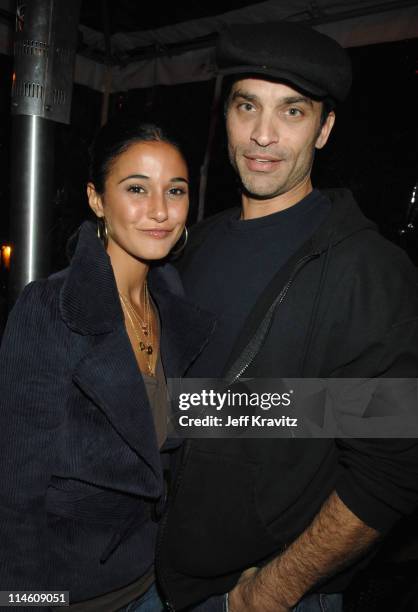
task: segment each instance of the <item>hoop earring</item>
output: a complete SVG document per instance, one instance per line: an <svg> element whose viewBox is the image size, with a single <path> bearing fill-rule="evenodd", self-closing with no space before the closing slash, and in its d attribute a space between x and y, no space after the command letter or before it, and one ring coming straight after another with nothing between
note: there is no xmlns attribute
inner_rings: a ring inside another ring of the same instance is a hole
<svg viewBox="0 0 418 612"><path fill-rule="evenodd" d="M108 230L106 221L105 217L99 217L97 220L97 235L103 244L104 248L106 249L108 245Z"/></svg>
<svg viewBox="0 0 418 612"><path fill-rule="evenodd" d="M174 256L178 256L184 249L186 246L188 239L188 231L186 226L185 225L182 236L184 233L183 243L177 248L173 250L171 250L170 255ZM182 239L180 238L178 242Z"/></svg>

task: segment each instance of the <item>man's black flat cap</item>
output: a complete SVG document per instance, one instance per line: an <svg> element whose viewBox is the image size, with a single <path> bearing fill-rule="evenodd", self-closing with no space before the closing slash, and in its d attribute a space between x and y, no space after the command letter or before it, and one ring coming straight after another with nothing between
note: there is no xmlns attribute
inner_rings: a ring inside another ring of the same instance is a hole
<svg viewBox="0 0 418 612"><path fill-rule="evenodd" d="M351 85L351 63L345 50L333 39L307 26L292 22L276 22L239 25L231 25L220 33L217 48L217 62L220 74L237 74L259 75L285 82L316 98L331 98L336 101L345 100Z"/></svg>

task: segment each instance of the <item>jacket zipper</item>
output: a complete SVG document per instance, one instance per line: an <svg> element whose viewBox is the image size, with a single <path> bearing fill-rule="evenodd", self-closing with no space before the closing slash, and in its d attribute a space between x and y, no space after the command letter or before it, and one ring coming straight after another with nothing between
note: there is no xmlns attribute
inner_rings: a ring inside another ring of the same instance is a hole
<svg viewBox="0 0 418 612"><path fill-rule="evenodd" d="M299 272L307 262L317 257L321 254L319 253L312 253L303 257L297 262L289 279L283 288L278 297L273 303L271 307L274 310L283 302L295 278ZM238 380L251 364L255 357L259 351L261 344L259 344L250 354L246 362L228 384L232 384ZM268 329L266 331L267 334Z"/></svg>
<svg viewBox="0 0 418 612"><path fill-rule="evenodd" d="M186 466L191 445L189 440L185 440L184 445L184 454L180 468L177 476L176 483L171 499L169 498L166 511L161 519L158 540L156 551L156 565L159 570L158 572L160 583L163 589L165 599L164 604L167 612L175 612L175 609L173 605L169 600L169 591L163 577L163 569L161 566L161 553L163 537L171 506L172 506L175 499L181 483L184 471Z"/></svg>
<svg viewBox="0 0 418 612"><path fill-rule="evenodd" d="M167 507L166 511L161 519L160 528L156 553L156 564L159 570L159 579L164 591L164 596L167 598L164 603L168 612L175 612L175 608L169 600L170 595L165 582L161 565L161 555L162 543L170 509L176 498L183 476L190 450L190 441L186 440L183 460L178 474L175 488ZM280 293L277 299L272 306L274 309L283 302L295 278L299 272L307 262L319 256L319 253L312 253L301 258L296 264L287 282ZM230 384L234 382L242 375L252 362L259 350L260 345L253 350L245 364L241 368L239 372L235 375Z"/></svg>

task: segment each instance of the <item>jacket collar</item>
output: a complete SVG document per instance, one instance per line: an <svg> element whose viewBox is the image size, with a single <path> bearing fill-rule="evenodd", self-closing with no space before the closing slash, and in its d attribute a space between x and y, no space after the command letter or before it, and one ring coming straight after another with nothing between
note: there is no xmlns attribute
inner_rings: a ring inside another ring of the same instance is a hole
<svg viewBox="0 0 418 612"><path fill-rule="evenodd" d="M81 226L75 251L70 267L57 278L65 278L60 290L60 307L61 317L69 328L84 337L82 342L72 342L77 359L72 375L74 383L102 410L113 427L127 444L143 460L142 468L130 460L125 447L121 446L116 457L126 464L125 477L117 482L121 489L136 494L155 498L161 494L162 486L161 462L155 435L153 420L143 379L139 374L138 367L125 327L123 313L110 260L96 234L94 225L87 222ZM149 275L150 291L160 312L161 326L161 355L166 377L175 378L182 375L195 355L203 348L214 325L213 318L190 304L184 299L175 271L169 264L158 266ZM98 467L87 465L84 478L105 486L115 487L109 472L105 474L98 463Z"/></svg>
<svg viewBox="0 0 418 612"><path fill-rule="evenodd" d="M357 204L350 190L346 189L325 189L320 192L329 199L332 206L329 214L322 224L315 232L311 239L311 242L313 251L319 253L335 245L354 234L360 231L369 230L377 231L377 226L370 220L364 216Z"/></svg>
<svg viewBox="0 0 418 612"><path fill-rule="evenodd" d="M116 284L109 257L97 236L93 223L84 221L78 231L76 248L71 261L60 295L60 309L62 318L70 329L84 335L94 335L110 332L123 323L123 313L121 308Z"/></svg>
<svg viewBox="0 0 418 612"><path fill-rule="evenodd" d="M95 226L90 222L84 222L79 230L77 244L60 293L60 309L62 318L69 328L83 335L97 335L109 333L124 327L124 319L110 259L96 235ZM161 352L167 377L176 377L182 375L190 363L204 347L215 326L215 320L213 316L187 301L184 296L178 273L170 264L155 265L150 272L149 277L150 292L157 305L161 321Z"/></svg>
<svg viewBox="0 0 418 612"><path fill-rule="evenodd" d="M320 190L330 201L332 205L330 212L326 218L310 239L305 242L276 273L260 295L244 323L243 327L233 347L225 368L224 379L233 380L249 362L249 358L253 359L260 348L268 331L277 306L286 294L292 280L308 260L313 259L326 252L321 271L321 278L325 279L328 263L328 256L332 247L354 234L366 230L377 231L376 225L363 215L349 190L344 189ZM319 280L318 289L318 300L320 295L322 284ZM312 328L316 317L312 315L311 326ZM315 300L315 305L315 310L319 302Z"/></svg>

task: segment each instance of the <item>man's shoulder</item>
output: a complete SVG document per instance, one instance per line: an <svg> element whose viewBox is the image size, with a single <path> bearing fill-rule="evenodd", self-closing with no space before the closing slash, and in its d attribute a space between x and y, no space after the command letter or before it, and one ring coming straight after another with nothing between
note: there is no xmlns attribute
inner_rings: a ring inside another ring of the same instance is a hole
<svg viewBox="0 0 418 612"><path fill-rule="evenodd" d="M388 276L397 271L402 270L412 278L418 279L418 271L404 250L398 245L381 234L378 228L374 224L362 228L349 234L336 245L341 257L347 261L351 261L353 265L365 269L372 269L378 274L380 273L383 277Z"/></svg>
<svg viewBox="0 0 418 612"><path fill-rule="evenodd" d="M324 189L319 192L330 201L332 211L329 217L318 232L322 245L328 247L329 243L334 247L339 246L341 253L354 262L358 262L362 265L374 265L384 269L388 266L403 266L412 271L417 272L404 250L381 234L378 225L364 214L349 190L345 189Z"/></svg>

